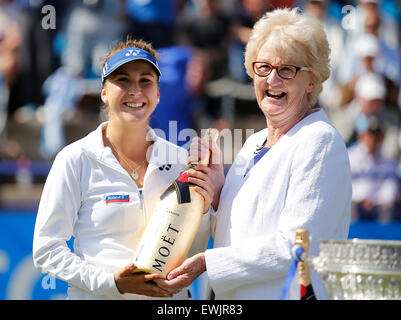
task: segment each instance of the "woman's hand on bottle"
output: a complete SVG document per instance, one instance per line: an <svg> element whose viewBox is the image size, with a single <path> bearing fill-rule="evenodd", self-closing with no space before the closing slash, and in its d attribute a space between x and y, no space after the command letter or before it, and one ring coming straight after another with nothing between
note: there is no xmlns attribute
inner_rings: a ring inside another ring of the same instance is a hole
<svg viewBox="0 0 401 320"><path fill-rule="evenodd" d="M173 291L178 291L184 288L189 286L194 280L206 270L206 265L204 253L199 253L187 259L178 267L169 272L166 279L159 278L154 280L158 286L166 290Z"/></svg>
<svg viewBox="0 0 401 320"><path fill-rule="evenodd" d="M196 191L203 196L204 200L204 204L203 213L207 212L213 200L214 194L214 190L210 176L211 169L207 167L202 165L196 167L187 171L189 176L188 181L196 185L195 190Z"/></svg>
<svg viewBox="0 0 401 320"><path fill-rule="evenodd" d="M129 293L149 296L152 297L172 297L176 293L180 291L176 289L166 289L162 288L155 284L154 280L159 279L160 275L156 273L134 273L136 266L132 264L125 267L119 270L115 271L114 276L115 282L118 289L120 293Z"/></svg>
<svg viewBox="0 0 401 320"><path fill-rule="evenodd" d="M214 142L207 141L198 137L194 137L191 143L189 152L188 163L196 163L204 159L209 155L208 150L210 153L209 166L198 165L195 169L199 172L203 173L208 177L202 176L200 179L207 183L207 188L203 188L203 186L196 183L196 181L191 181L198 185L206 191L212 198L211 203L216 211L218 207L221 190L224 184L225 180L222 156L222 152L216 143ZM206 203L206 196L199 191L205 198ZM208 207L206 209L207 212Z"/></svg>

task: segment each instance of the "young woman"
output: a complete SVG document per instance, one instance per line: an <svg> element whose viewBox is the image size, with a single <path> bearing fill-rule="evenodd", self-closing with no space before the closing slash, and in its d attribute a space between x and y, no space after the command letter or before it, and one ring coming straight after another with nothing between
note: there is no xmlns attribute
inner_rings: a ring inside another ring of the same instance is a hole
<svg viewBox="0 0 401 320"><path fill-rule="evenodd" d="M133 273L135 267L131 262L142 231L155 207L160 196L166 188L187 166L187 151L155 135L147 124L160 99L159 86L160 71L155 50L146 42L128 39L113 48L105 59L102 78L101 98L106 107L109 120L85 137L65 147L56 157L43 191L36 222L33 246L33 258L35 266L69 283L68 295L70 299L143 299L148 297L187 299L187 291L167 290L159 288L153 280L160 277L156 274ZM201 167L193 173L192 182L198 185L197 191L204 196L206 213L213 197L212 190L209 186L210 180ZM205 214L190 255L205 249L209 235L209 215ZM70 250L66 242L74 236L74 251Z"/></svg>

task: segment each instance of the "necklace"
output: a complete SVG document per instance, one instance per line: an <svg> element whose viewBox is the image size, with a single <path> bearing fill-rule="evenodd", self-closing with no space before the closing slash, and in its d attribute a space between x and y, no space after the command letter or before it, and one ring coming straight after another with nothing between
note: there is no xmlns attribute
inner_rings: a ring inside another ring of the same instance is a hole
<svg viewBox="0 0 401 320"><path fill-rule="evenodd" d="M145 159L141 162L141 164L134 169L132 168L128 162L118 151L114 145L109 138L109 137L106 133L106 136L111 145L113 149L122 160L124 161L131 171L131 172L130 176L136 181L139 177L138 171L137 171L145 162L147 160L145 155Z"/></svg>

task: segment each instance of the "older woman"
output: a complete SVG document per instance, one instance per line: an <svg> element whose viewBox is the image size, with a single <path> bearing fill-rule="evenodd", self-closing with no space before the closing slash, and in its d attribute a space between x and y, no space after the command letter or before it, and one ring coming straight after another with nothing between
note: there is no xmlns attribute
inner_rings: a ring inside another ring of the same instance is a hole
<svg viewBox="0 0 401 320"><path fill-rule="evenodd" d="M169 274L167 281L157 280L158 284L166 288L175 288L187 285L199 274L206 271L216 299L279 299L292 258L291 252L297 228L309 229L311 237L310 253L318 254L319 239L346 239L349 229L351 198L351 182L349 162L345 145L340 135L330 123L323 110L314 108L323 83L329 76L329 46L322 26L316 19L299 14L296 9L278 9L264 15L254 26L245 54L245 65L248 73L253 79L257 102L266 117L267 128L251 136L238 154L224 181L221 165L213 165L209 174L215 185L213 205L216 210L214 234L214 248L193 256ZM327 297L318 274L312 272L312 282L317 298ZM203 142L194 139L191 148L191 158L196 158L198 154L202 155ZM292 286L290 297L299 298L299 286ZM213 153L220 153L214 144L211 148Z"/></svg>

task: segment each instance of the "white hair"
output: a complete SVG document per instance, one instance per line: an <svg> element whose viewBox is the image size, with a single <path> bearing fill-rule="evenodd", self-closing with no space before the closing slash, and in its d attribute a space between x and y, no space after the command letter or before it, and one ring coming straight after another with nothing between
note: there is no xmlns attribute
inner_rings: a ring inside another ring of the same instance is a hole
<svg viewBox="0 0 401 320"><path fill-rule="evenodd" d="M326 34L322 23L316 18L301 14L298 8L284 8L265 13L255 24L245 51L245 67L249 76L253 79L254 75L252 64L256 59L260 49L268 38L273 39L271 49L280 57L285 60L289 59L297 61L301 66L310 67L312 74L312 78L315 84L314 90L308 94L308 101L312 106L316 103L319 95L322 90L322 83L327 80L330 74L329 60L330 49Z"/></svg>

